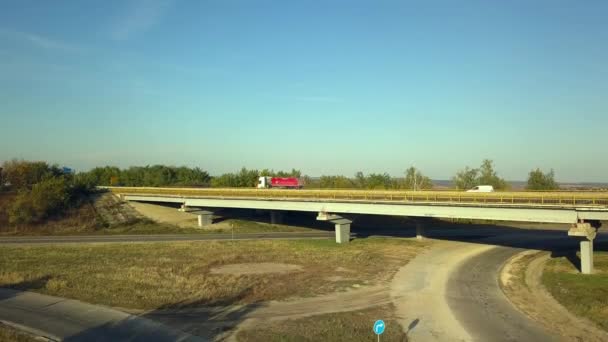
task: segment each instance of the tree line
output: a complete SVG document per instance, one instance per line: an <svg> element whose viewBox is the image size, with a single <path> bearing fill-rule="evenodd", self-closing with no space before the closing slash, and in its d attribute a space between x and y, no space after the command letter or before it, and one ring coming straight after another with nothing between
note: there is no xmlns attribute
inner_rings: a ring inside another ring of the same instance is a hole
<svg viewBox="0 0 608 342"><path fill-rule="evenodd" d="M275 171L271 169L251 169L243 168L237 172L223 174L214 178L198 167L154 165L150 166L135 166L124 169L111 166L97 167L89 171L74 174L59 167L42 161L11 160L3 163L0 169L0 191L11 191L15 196L7 208L0 209L7 213L11 224L24 224L40 222L50 217L61 215L67 210L79 207L97 185L124 186L149 186L154 187L171 186L220 187L255 187L260 176L285 177L299 177L307 188L392 189L425 190L434 188L431 179L413 166L404 171L403 177L393 178L387 173L374 173L366 174L358 171L352 178L341 175L325 175L314 179L295 169L288 171ZM466 167L458 172L452 179L455 186L459 189L469 189L478 185L491 185L498 190L508 189L508 183L498 175L491 160L485 159L478 168ZM554 190L559 188L553 169L546 173L537 168L529 172L527 190Z"/></svg>
<svg viewBox="0 0 608 342"><path fill-rule="evenodd" d="M170 186L182 186L205 187L210 185L211 178L208 172L204 171L197 167L191 168L184 166L179 167L160 165L154 165L150 166L134 166L124 169L113 166L96 167L87 172L83 172L78 174L87 184L106 186L147 186L151 187Z"/></svg>
<svg viewBox="0 0 608 342"><path fill-rule="evenodd" d="M316 179L302 174L301 170L295 169L288 171L268 169L249 169L245 168L233 173L226 173L213 177L207 172L198 167L154 165L150 166L134 166L122 169L114 166L97 167L85 172L81 172L72 176L82 185L89 188L100 185L105 186L148 186L152 187L169 186L213 187L255 187L259 176L286 177L299 177L307 188L397 189L418 190L433 189L433 184L430 178L413 166L405 170L402 177L392 177L387 173L368 173L358 172L352 177L341 175L324 175ZM0 175L0 188L5 184L12 184L13 189L21 189L36 183L45 178L64 175L59 167L42 162L13 161L5 162ZM497 174L492 160L484 159L478 168L467 167L458 171L452 179L455 188L465 190L478 185L491 185L497 190L508 190L508 183ZM527 190L554 190L559 188L553 169L546 173L537 168L529 172Z"/></svg>

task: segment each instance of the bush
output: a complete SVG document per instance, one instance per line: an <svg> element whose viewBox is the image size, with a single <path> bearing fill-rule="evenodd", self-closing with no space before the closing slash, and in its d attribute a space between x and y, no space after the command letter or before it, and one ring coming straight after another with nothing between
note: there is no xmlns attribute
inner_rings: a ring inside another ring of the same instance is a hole
<svg viewBox="0 0 608 342"><path fill-rule="evenodd" d="M70 189L64 177L54 177L52 178L47 178L33 185L31 190L24 189L20 191L16 197L14 202L10 207L8 211L10 224L24 224L40 222L49 217L60 213L64 210L69 207L72 198Z"/></svg>
<svg viewBox="0 0 608 342"><path fill-rule="evenodd" d="M10 183L11 188L15 190L30 188L35 184L46 178L55 177L62 175L62 172L57 165L49 165L45 162L40 161L36 162L26 161L14 159L3 164L2 171L2 184L6 182Z"/></svg>

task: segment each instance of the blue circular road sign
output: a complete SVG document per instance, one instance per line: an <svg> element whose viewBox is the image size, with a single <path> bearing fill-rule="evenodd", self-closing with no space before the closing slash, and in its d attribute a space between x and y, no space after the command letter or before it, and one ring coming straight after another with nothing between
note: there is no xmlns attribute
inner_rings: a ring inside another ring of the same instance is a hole
<svg viewBox="0 0 608 342"><path fill-rule="evenodd" d="M385 324L383 320L377 320L374 324L373 329L374 333L378 335L382 334L384 332L385 328Z"/></svg>

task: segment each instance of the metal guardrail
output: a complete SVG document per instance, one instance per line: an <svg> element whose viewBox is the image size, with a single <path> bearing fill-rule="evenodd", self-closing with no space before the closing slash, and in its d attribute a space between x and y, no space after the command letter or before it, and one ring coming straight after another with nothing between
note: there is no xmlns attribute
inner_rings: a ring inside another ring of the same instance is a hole
<svg viewBox="0 0 608 342"><path fill-rule="evenodd" d="M563 191L551 192L509 192L473 193L462 191L404 191L382 190L323 190L259 189L237 188L166 188L144 187L101 187L118 194L165 195L184 197L190 196L195 197L287 199L324 200L363 201L423 202L456 203L484 205L510 204L527 205L546 205L608 208L608 192Z"/></svg>

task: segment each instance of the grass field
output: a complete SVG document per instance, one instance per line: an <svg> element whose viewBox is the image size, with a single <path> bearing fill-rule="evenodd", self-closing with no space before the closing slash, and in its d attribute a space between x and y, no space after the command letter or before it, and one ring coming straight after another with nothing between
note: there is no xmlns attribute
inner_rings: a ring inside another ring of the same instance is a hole
<svg viewBox="0 0 608 342"><path fill-rule="evenodd" d="M390 305L364 310L329 314L265 324L252 329L242 331L238 333L236 340L245 342L264 341L376 341L377 337L372 330L374 322L379 319L383 319L386 325L386 330L381 336L381 340L386 342L395 341L403 342L408 340L406 336L398 322L393 319L393 309Z"/></svg>
<svg viewBox="0 0 608 342"><path fill-rule="evenodd" d="M542 280L545 286L556 300L557 300L569 310L575 314L585 317L599 325L603 329L608 331L608 252L595 252L594 256L595 260L595 274L589 275L581 275L571 263L565 258L556 258L549 261L545 268ZM603 249L607 250L608 244L603 244ZM602 248L602 245L596 244L596 249Z"/></svg>
<svg viewBox="0 0 608 342"><path fill-rule="evenodd" d="M0 286L26 290L82 300L86 302L133 309L148 309L194 305L248 303L298 296L312 296L345 289L355 284L370 284L389 280L400 266L405 264L428 244L404 239L367 238L355 240L347 245L339 245L330 240L264 241L219 241L197 242L101 244L40 246L3 246L0 250ZM302 266L302 271L287 273L255 274L213 274L210 270L220 265L267 262L294 264Z"/></svg>

